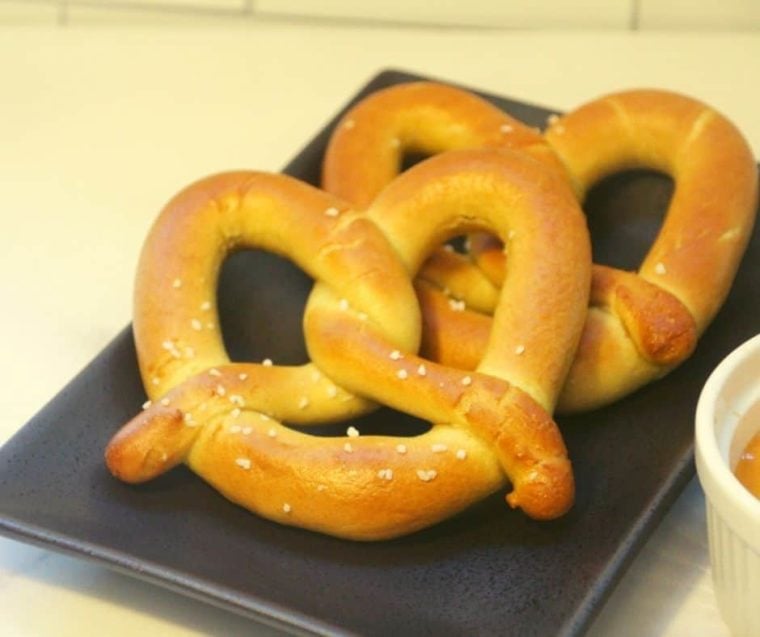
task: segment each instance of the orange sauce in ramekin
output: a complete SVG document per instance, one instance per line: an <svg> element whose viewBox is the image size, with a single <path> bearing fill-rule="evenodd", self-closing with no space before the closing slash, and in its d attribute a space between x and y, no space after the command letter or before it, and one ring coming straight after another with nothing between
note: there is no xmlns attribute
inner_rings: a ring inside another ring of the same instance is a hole
<svg viewBox="0 0 760 637"><path fill-rule="evenodd" d="M735 469L735 475L744 486L753 494L760 499L760 431L754 435L745 448L741 455L738 463Z"/></svg>

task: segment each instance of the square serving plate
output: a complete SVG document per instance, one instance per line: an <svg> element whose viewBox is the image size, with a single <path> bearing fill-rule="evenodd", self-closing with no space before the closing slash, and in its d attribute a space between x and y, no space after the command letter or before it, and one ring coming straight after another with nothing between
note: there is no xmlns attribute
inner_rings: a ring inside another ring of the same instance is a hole
<svg viewBox="0 0 760 637"><path fill-rule="evenodd" d="M112 478L103 464L103 450L111 435L137 411L145 398L139 378L130 327L125 330L0 450L0 533L88 559L298 634L429 635L578 635L583 633L633 556L693 474L693 417L698 394L711 369L735 346L760 331L760 317L752 303L760 296L760 235L756 229L728 301L688 362L664 379L607 408L559 421L576 471L577 503L562 520L541 524L507 508L499 493L455 518L430 529L397 540L372 544L349 542L271 523L232 505L184 467L143 486L127 486ZM312 282L290 264L266 253L242 252L226 261L219 284L219 305L226 342L233 360L261 360L265 355L286 364L305 360L300 313ZM659 175L638 173L611 178L594 189L586 203L596 261L635 269L657 231L673 187L669 180ZM317 185L322 154L335 119L324 128L284 170ZM360 421L361 431L420 431L420 423L386 409ZM550 110L486 94L486 98L531 125L543 126ZM351 102L379 88L421 78L388 70L373 78Z"/></svg>

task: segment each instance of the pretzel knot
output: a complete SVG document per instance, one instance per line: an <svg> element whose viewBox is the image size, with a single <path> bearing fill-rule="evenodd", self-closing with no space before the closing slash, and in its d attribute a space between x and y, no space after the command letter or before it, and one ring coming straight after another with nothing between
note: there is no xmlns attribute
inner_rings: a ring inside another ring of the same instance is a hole
<svg viewBox="0 0 760 637"><path fill-rule="evenodd" d="M635 90L609 95L591 102L562 117L553 116L543 140L529 139L529 132L497 139L495 107L453 88L445 89L423 82L389 88L369 96L346 115L333 134L325 162L324 185L330 192L343 192L361 202L374 194L394 174L384 160L389 132L398 121L415 121L414 137L405 148L430 153L464 145L513 146L532 154L570 181L580 202L597 181L618 171L639 168L655 169L671 176L677 185L663 225L637 273L600 265L593 266L590 306L582 339L557 405L558 411L575 412L603 406L668 373L692 353L698 339L724 302L751 234L757 207L757 172L751 151L739 131L723 116L699 101L667 91ZM437 361L464 369L473 369L482 358L492 331L488 316L499 302L499 288L514 255L510 237L505 240L481 234L472 236L467 256L440 251L425 265L416 283L425 322L422 351ZM436 143L418 144L417 140L435 139ZM379 155L382 171L372 164ZM343 180L351 176L350 188ZM354 122L347 131L345 121Z"/></svg>
<svg viewBox="0 0 760 637"><path fill-rule="evenodd" d="M344 537L365 540L395 537L436 523L511 482L507 503L538 519L556 518L570 508L574 495L572 471L561 436L550 414L580 335L589 288L590 250L584 219L569 188L530 157L506 151L444 153L419 165L394 181L364 213L353 212L342 200L284 175L233 173L208 178L189 187L166 206L149 234L141 257L137 279L134 328L141 373L152 403L114 436L105 453L113 475L131 483L148 480L183 462L232 501L272 520ZM481 229L502 237L514 234L516 256L504 281L491 340L476 371L467 373L419 358L420 313L411 279L430 252L454 235ZM227 252L240 247L258 247L289 257L317 281L305 308L304 330L311 363L296 367L230 362L222 344L214 300L217 273ZM377 401L434 423L428 432L413 437L362 436L350 426L345 437L314 437L283 426L343 420L375 408Z"/></svg>

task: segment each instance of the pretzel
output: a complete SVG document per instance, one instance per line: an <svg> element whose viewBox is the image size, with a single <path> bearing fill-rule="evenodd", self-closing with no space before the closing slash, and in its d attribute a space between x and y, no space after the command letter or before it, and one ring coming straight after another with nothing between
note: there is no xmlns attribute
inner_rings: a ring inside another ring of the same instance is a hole
<svg viewBox="0 0 760 637"><path fill-rule="evenodd" d="M233 502L277 522L358 540L388 539L434 524L511 482L507 502L537 519L554 519L571 507L574 491L571 467L562 438L550 414L582 328L589 283L590 251L583 217L568 186L525 155L496 151L464 152L437 156L397 179L365 214L353 212L343 201L286 176L251 173L223 174L192 185L167 205L149 234L138 268L134 328L141 374L152 403L114 436L105 453L112 474L130 483L148 480L183 462ZM417 357L421 319L410 277L436 245L456 232L483 228L505 237L513 227L523 236L501 294L511 302L498 304L493 318L498 329L477 370L469 374ZM229 362L222 343L213 301L216 275L228 250L251 245L287 255L317 280L303 316L307 347L313 362L297 368ZM361 436L351 426L343 437L317 437L289 429L282 422L306 424L344 419L372 408L375 400L435 423L428 432L414 437ZM565 249L552 251L543 267L535 266L557 231L567 237ZM547 315L546 324L526 320L537 313Z"/></svg>
<svg viewBox="0 0 760 637"><path fill-rule="evenodd" d="M561 412L578 412L603 406L668 373L692 353L698 340L726 298L753 227L757 197L757 172L752 154L741 134L722 115L696 100L666 91L638 90L613 94L594 101L561 118L553 117L545 138L559 160L580 201L596 181L621 170L649 167L671 175L677 186L659 235L636 274L596 264L592 271L591 305L582 340L556 409ZM470 259L460 254L438 253L416 283L425 321L422 351L439 362L472 370L481 358L490 333L490 321L475 312L490 312L495 305L505 266L504 243L482 235L471 237ZM366 180L377 188L376 179L370 174ZM334 136L338 146L345 133Z"/></svg>

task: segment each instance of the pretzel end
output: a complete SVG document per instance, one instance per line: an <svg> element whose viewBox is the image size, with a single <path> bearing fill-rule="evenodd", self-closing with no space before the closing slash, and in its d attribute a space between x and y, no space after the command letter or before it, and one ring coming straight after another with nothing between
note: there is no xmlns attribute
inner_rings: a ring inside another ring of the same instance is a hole
<svg viewBox="0 0 760 637"><path fill-rule="evenodd" d="M157 409L154 411L150 410L134 418L121 429L111 440L105 449L105 459L107 467L114 477L129 483L141 483L155 478L182 462L188 443L188 436L181 412L176 409Z"/></svg>
<svg viewBox="0 0 760 637"><path fill-rule="evenodd" d="M510 507L522 509L525 514L536 520L550 520L558 518L565 514L571 508L574 501L575 491L574 479L570 461L565 458L557 458L544 461L528 471L516 481L514 490L506 496L506 502Z"/></svg>
<svg viewBox="0 0 760 637"><path fill-rule="evenodd" d="M675 296L660 288L641 280L638 286L618 285L615 292L615 308L641 355L650 362L662 366L672 366L688 358L695 349L698 337L696 323L690 312Z"/></svg>
<svg viewBox="0 0 760 637"><path fill-rule="evenodd" d="M549 413L538 404L529 394L513 386L502 398L501 403L507 410L506 418L499 422L493 438L498 451L502 468L513 485L513 490L506 497L507 504L513 508L520 508L528 516L537 520L551 520L564 515L573 505L575 494L575 486L572 466L559 429ZM481 435L487 434L487 429L480 429Z"/></svg>

